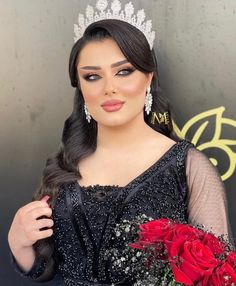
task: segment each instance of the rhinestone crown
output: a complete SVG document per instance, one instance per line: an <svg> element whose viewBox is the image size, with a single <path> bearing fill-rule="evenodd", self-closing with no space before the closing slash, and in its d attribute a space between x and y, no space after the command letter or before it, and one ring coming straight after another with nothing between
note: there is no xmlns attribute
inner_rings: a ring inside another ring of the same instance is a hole
<svg viewBox="0 0 236 286"><path fill-rule="evenodd" d="M107 0L98 0L96 3L96 7L97 11L91 6L87 4L86 13L86 18L83 14L79 13L78 18L78 24L74 24L74 31L75 35L74 40L75 42L82 37L85 30L91 23L96 22L100 20L107 19L116 19L121 20L127 22L140 30L145 36L148 42L151 50L152 49L155 37L155 31L152 31L152 21L150 20L145 21L145 14L144 9L138 10L137 14L134 14L134 7L132 2L126 3L123 11L119 0L113 0L109 9Z"/></svg>

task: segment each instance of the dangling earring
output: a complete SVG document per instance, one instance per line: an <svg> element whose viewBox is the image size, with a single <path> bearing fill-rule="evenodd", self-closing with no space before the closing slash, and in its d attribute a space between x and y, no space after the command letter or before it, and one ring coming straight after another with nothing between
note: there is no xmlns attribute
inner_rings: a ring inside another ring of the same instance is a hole
<svg viewBox="0 0 236 286"><path fill-rule="evenodd" d="M150 113L153 99L152 96L151 92L149 91L151 91L151 87L148 87L145 99L145 111L147 115Z"/></svg>
<svg viewBox="0 0 236 286"><path fill-rule="evenodd" d="M84 109L86 117L87 122L90 123L91 119L91 115L88 110L87 106L84 104Z"/></svg>

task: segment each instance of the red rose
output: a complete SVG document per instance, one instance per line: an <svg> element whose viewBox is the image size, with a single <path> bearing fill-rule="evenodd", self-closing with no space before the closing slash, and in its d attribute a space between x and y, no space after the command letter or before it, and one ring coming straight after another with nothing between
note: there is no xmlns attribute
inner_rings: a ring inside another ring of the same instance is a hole
<svg viewBox="0 0 236 286"><path fill-rule="evenodd" d="M195 240L204 236L202 231L191 226L187 224L175 224L172 231L170 232L166 235L165 239L171 241L175 241L179 239L189 241Z"/></svg>
<svg viewBox="0 0 236 286"><path fill-rule="evenodd" d="M145 244L152 244L156 242L160 242L166 239L164 238L171 232L173 227L173 223L168 219L162 218L164 219L154 220L140 225L140 229L141 231L139 237L140 237L139 242Z"/></svg>
<svg viewBox="0 0 236 286"><path fill-rule="evenodd" d="M210 249L202 244L200 240L189 241L181 240L180 239L170 245L169 246L169 253L170 262L173 268L174 275L177 282L184 283L188 285L193 285L197 282L201 280L204 276L206 277L210 276L213 271L217 266L219 262L214 256Z"/></svg>
<svg viewBox="0 0 236 286"><path fill-rule="evenodd" d="M201 285L204 286L230 286L235 285L236 281L236 274L234 270L229 263L228 264L227 262L222 265L216 268L211 277L205 278L203 280Z"/></svg>
<svg viewBox="0 0 236 286"><path fill-rule="evenodd" d="M226 245L223 241L219 240L214 234L210 233L206 233L203 238L202 242L205 246L209 247L213 254L217 256L221 255L225 253L225 249Z"/></svg>
<svg viewBox="0 0 236 286"><path fill-rule="evenodd" d="M228 256L226 260L234 270L236 273L236 253L235 251L231 251Z"/></svg>

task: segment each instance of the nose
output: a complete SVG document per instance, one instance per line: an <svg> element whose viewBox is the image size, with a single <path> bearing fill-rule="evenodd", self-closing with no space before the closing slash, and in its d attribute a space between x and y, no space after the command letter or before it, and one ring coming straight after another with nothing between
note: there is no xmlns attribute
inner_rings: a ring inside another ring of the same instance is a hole
<svg viewBox="0 0 236 286"><path fill-rule="evenodd" d="M108 96L112 95L116 93L116 89L112 81L113 80L109 78L108 80L107 78L104 88L104 92L106 96Z"/></svg>

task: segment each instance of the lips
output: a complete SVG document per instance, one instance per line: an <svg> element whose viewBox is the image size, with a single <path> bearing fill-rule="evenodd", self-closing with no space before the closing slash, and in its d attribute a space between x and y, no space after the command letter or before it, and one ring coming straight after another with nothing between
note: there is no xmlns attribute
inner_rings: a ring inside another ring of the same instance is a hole
<svg viewBox="0 0 236 286"><path fill-rule="evenodd" d="M110 100L105 102L101 105L104 110L108 112L119 111L117 110L121 109L124 103L124 101L117 100L113 99L115 100Z"/></svg>
<svg viewBox="0 0 236 286"><path fill-rule="evenodd" d="M123 104L125 102L118 100L117 100L113 99L115 100L110 100L103 103L102 106L102 107L106 106L110 106L119 104Z"/></svg>

